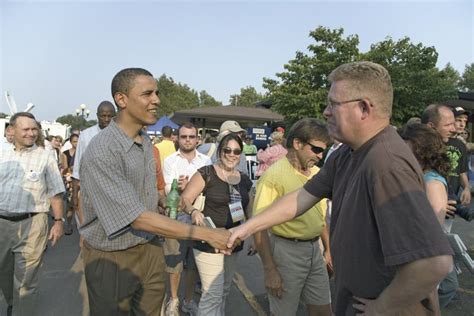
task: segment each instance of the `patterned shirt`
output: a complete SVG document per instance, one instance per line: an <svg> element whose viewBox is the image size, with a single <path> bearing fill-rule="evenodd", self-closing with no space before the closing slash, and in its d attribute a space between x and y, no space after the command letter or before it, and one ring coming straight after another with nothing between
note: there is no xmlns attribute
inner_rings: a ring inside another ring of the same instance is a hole
<svg viewBox="0 0 474 316"><path fill-rule="evenodd" d="M81 198L84 215L84 223L79 230L87 242L95 249L106 251L124 250L150 241L155 235L133 229L130 224L145 211L151 211L158 212L158 193L156 185L156 172L150 139L143 132L143 144L137 143L125 134L113 120L109 126L92 139L86 150L82 159L80 172L81 184Z"/></svg>
<svg viewBox="0 0 474 316"><path fill-rule="evenodd" d="M35 146L18 151L11 149L0 149L0 214L7 216L11 216L20 213L31 213L48 212L50 205L50 198L65 191L64 185L56 162L51 152L34 145Z"/></svg>

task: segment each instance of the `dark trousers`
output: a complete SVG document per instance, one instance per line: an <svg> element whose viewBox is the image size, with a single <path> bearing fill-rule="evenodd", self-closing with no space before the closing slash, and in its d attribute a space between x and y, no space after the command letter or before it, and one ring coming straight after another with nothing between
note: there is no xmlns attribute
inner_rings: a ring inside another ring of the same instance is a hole
<svg viewBox="0 0 474 316"><path fill-rule="evenodd" d="M165 286L164 257L162 248L157 237L151 242L124 250L108 252L94 249L84 241L83 255L85 270L85 277L87 285L91 316L124 315L160 315L165 292Z"/></svg>

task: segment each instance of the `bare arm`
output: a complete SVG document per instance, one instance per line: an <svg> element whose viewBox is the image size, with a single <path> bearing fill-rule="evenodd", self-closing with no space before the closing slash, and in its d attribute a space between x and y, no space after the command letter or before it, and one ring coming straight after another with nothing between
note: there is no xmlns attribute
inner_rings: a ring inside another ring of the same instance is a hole
<svg viewBox="0 0 474 316"><path fill-rule="evenodd" d="M192 225L188 225L169 218L160 214L148 211L144 211L131 225L135 229L145 231L153 234L160 235L171 238L193 240L203 240L210 244L213 248L226 250L226 243L230 234L229 232L223 229L209 229L209 228Z"/></svg>
<svg viewBox="0 0 474 316"><path fill-rule="evenodd" d="M283 284L281 276L273 260L272 254L270 250L270 245L269 238L267 230L263 230L263 231L255 233L254 238L254 242L262 261L263 267L264 268L265 286L269 294L281 298L283 290Z"/></svg>
<svg viewBox="0 0 474 316"><path fill-rule="evenodd" d="M62 193L60 193L50 198L51 206L54 218L59 219L59 218L63 218L63 206ZM54 221L54 223L50 230L49 237L47 238L51 241L53 247L59 239L60 239L64 232L63 231L63 222L64 221L60 220L58 221Z"/></svg>
<svg viewBox="0 0 474 316"><path fill-rule="evenodd" d="M324 249L324 258L326 262L328 269L329 276L331 277L334 272L333 268L332 259L330 248L329 230L328 229L327 225L325 225L322 232L321 233L321 239Z"/></svg>
<svg viewBox="0 0 474 316"><path fill-rule="evenodd" d="M263 212L253 217L248 221L232 230L232 235L229 240L228 247L231 248L237 239L245 239L256 232L264 230L292 219L302 214L311 208L315 204L321 199L312 195L302 188L301 188L280 198L273 203Z"/></svg>
<svg viewBox="0 0 474 316"><path fill-rule="evenodd" d="M452 256L444 255L417 260L400 266L394 278L390 284L381 294L376 300L372 300L358 299L363 303L354 305L355 308L365 311L365 315L391 315L410 305L417 303L426 298L436 287L439 283L449 272L452 268Z"/></svg>
<svg viewBox="0 0 474 316"><path fill-rule="evenodd" d="M448 199L446 189L443 183L437 180L427 181L425 186L426 190L427 197L431 205L440 224L443 225L445 220L446 212L446 207Z"/></svg>
<svg viewBox="0 0 474 316"><path fill-rule="evenodd" d="M470 187L468 179L467 174L466 172L460 174L460 181L463 188L463 190L461 194L461 204L467 205L468 204L471 202L471 196Z"/></svg>

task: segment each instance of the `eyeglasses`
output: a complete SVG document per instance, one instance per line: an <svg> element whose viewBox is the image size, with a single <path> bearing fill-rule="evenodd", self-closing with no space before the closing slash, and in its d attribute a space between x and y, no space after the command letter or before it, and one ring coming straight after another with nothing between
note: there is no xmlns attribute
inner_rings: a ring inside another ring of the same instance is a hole
<svg viewBox="0 0 474 316"><path fill-rule="evenodd" d="M332 110L333 109L338 106L349 103L354 102L359 102L364 100L360 98L359 99L355 99L344 101L338 102L330 100L328 100L326 107Z"/></svg>
<svg viewBox="0 0 474 316"><path fill-rule="evenodd" d="M232 153L237 156L239 156L240 155L242 151L241 150L237 148L233 149L229 147L224 147L223 150L224 154L225 154L229 155L228 154Z"/></svg>
<svg viewBox="0 0 474 316"><path fill-rule="evenodd" d="M180 135L180 139L195 139L196 137L196 135Z"/></svg>
<svg viewBox="0 0 474 316"><path fill-rule="evenodd" d="M310 148L313 153L316 154L320 154L324 152L325 150L326 149L318 146L316 146L310 143L307 144L312 148Z"/></svg>

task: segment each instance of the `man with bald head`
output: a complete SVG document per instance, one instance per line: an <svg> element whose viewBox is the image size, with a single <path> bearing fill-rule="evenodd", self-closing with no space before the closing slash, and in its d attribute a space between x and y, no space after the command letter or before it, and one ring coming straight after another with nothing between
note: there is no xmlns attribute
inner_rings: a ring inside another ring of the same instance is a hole
<svg viewBox="0 0 474 316"><path fill-rule="evenodd" d="M83 216L81 208L80 208L78 196L80 187L80 178L79 174L81 158L92 138L109 125L111 121L116 114L115 106L109 101L102 101L97 108L97 114L98 124L88 128L81 132L77 145L72 176L73 190L72 194L73 212L77 212L78 224L82 223ZM65 234L70 235L72 232L72 225L71 225L73 214L67 214L67 222L65 228Z"/></svg>

